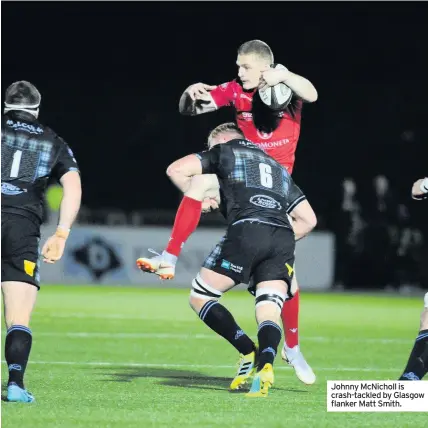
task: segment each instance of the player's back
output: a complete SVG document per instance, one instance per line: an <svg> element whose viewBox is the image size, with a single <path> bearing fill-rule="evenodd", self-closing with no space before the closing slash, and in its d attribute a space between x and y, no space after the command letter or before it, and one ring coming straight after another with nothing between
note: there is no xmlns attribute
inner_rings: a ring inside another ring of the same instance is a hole
<svg viewBox="0 0 428 428"><path fill-rule="evenodd" d="M287 215L305 197L301 191L294 183L287 170L257 146L249 141L242 139L235 139L226 143L216 145L202 156L202 160L204 172L211 172L217 174L220 185L220 193L222 200L223 212L229 224L239 221L253 220L278 226L291 228Z"/></svg>
<svg viewBox="0 0 428 428"><path fill-rule="evenodd" d="M42 219L44 191L50 176L63 173L65 164L68 170L77 170L77 165L71 151L65 142L49 128L44 126L31 114L23 111L11 111L2 116L2 154L1 158L2 202L2 212L18 213L33 217L38 220Z"/></svg>

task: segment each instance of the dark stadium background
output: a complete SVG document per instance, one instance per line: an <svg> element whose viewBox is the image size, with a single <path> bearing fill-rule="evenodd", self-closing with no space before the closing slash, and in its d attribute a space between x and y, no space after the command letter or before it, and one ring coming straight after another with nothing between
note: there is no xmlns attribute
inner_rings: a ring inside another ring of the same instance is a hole
<svg viewBox="0 0 428 428"><path fill-rule="evenodd" d="M417 228L427 235L423 225L427 217L427 205L410 200L409 194L413 181L427 175L428 134L426 105L428 96L427 11L425 3L373 2L350 3L270 2L155 2L46 2L42 3L4 2L2 6L2 92L13 81L23 79L33 82L42 93L41 121L50 126L70 144L81 167L84 186L84 206L91 211L116 209L124 211L169 210L173 213L180 197L165 175L166 166L177 157L202 149L208 131L219 123L234 118L229 110L192 118L179 116L178 99L188 85L199 81L218 84L236 77L236 49L244 41L255 38L264 40L271 46L277 61L313 81L319 93L319 101L305 107L294 178L304 190L320 218L320 226L340 234L342 182L345 177L352 177L359 187L357 196L367 223L377 222L372 179L380 173L390 181L392 206L389 220L381 219L382 227L395 227L398 234L404 227ZM399 221L395 213L400 207L407 213Z"/></svg>

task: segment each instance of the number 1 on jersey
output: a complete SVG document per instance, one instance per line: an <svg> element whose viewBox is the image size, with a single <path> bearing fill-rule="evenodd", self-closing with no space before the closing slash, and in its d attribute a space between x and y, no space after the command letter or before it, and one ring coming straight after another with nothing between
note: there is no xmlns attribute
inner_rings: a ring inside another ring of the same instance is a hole
<svg viewBox="0 0 428 428"><path fill-rule="evenodd" d="M13 178L17 178L19 172L22 155L22 151L17 149L13 155L13 160L11 168L10 177Z"/></svg>
<svg viewBox="0 0 428 428"><path fill-rule="evenodd" d="M262 186L266 187L271 189L273 186L272 169L270 165L263 163L259 163L260 178Z"/></svg>

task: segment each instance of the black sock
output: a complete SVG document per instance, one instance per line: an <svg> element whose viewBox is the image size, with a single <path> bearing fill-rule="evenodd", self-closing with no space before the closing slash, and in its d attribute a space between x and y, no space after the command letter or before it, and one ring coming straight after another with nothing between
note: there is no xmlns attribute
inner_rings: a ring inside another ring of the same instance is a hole
<svg viewBox="0 0 428 428"><path fill-rule="evenodd" d="M32 335L31 330L27 327L19 325L14 325L8 330L5 342L5 358L8 366L9 376L8 384L15 383L22 388L24 388L23 380L25 371L29 357L32 343Z"/></svg>
<svg viewBox="0 0 428 428"><path fill-rule="evenodd" d="M266 363L273 364L282 335L282 331L279 325L271 321L264 321L259 325L258 334L259 349L258 372L263 368Z"/></svg>
<svg viewBox="0 0 428 428"><path fill-rule="evenodd" d="M417 337L406 367L403 374L399 380L421 380L428 371L428 330L422 330Z"/></svg>
<svg viewBox="0 0 428 428"><path fill-rule="evenodd" d="M210 300L202 307L199 313L199 316L202 321L214 331L232 344L240 353L245 355L251 353L255 348L255 344L244 332L237 324L233 316L226 308L216 301Z"/></svg>

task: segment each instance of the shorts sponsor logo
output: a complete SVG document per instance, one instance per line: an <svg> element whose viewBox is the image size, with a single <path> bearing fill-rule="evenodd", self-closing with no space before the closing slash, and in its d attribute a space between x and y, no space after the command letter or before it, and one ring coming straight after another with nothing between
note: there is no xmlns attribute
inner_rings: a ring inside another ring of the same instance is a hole
<svg viewBox="0 0 428 428"><path fill-rule="evenodd" d="M259 207L271 209L276 209L281 210L282 208L281 204L273 198L269 196L265 195L255 195L250 198L250 203Z"/></svg>
<svg viewBox="0 0 428 428"><path fill-rule="evenodd" d="M244 267L236 265L228 261L223 259L221 265L221 267L227 270L230 270L237 273L241 273Z"/></svg>
<svg viewBox="0 0 428 428"><path fill-rule="evenodd" d="M36 264L36 263L26 260L24 260L24 270L26 274L32 277L34 276L34 271Z"/></svg>
<svg viewBox="0 0 428 428"><path fill-rule="evenodd" d="M27 189L23 189L9 183L2 183L1 186L1 193L7 195L12 196L17 195L22 193L27 192Z"/></svg>
<svg viewBox="0 0 428 428"><path fill-rule="evenodd" d="M225 269L229 269L228 270L230 269L230 264L231 266L230 262L226 261L227 260L222 260L221 267Z"/></svg>

